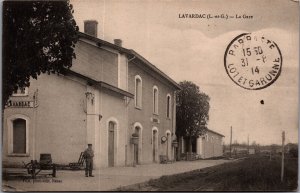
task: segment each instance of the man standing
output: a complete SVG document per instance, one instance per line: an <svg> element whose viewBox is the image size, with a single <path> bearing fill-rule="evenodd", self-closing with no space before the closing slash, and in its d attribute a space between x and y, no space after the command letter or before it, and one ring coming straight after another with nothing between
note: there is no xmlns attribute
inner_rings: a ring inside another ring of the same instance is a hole
<svg viewBox="0 0 300 193"><path fill-rule="evenodd" d="M92 144L88 144L88 148L85 150L83 155L85 159L86 165L85 171L85 175L86 177L90 176L91 177L95 177L92 174L93 166L93 162L94 152L92 148Z"/></svg>

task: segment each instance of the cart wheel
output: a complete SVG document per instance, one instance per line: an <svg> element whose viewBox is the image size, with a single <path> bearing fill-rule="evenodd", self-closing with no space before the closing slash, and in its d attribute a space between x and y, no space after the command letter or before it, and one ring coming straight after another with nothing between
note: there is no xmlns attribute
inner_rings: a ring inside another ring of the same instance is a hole
<svg viewBox="0 0 300 193"><path fill-rule="evenodd" d="M32 179L35 179L35 167L32 166L34 165L30 162L31 163L28 163L24 166L27 170L28 174L31 175Z"/></svg>
<svg viewBox="0 0 300 193"><path fill-rule="evenodd" d="M32 177L32 179L35 179L36 177L37 161L35 160L31 160L31 162L25 165L25 169L26 167L29 175L30 174Z"/></svg>

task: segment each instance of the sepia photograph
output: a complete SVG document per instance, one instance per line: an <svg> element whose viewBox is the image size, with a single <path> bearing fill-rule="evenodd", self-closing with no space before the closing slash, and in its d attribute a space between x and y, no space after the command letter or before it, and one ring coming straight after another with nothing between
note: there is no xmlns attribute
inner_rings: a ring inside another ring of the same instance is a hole
<svg viewBox="0 0 300 193"><path fill-rule="evenodd" d="M2 192L89 191L137 191L228 192L255 191L298 192L298 139L299 117L299 0L97 0L3 0L2 5L2 115L1 119L2 133Z"/></svg>

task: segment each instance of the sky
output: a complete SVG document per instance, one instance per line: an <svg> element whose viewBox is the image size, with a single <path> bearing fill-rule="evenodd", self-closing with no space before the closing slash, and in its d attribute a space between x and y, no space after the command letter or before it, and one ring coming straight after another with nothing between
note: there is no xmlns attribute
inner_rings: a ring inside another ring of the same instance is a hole
<svg viewBox="0 0 300 193"><path fill-rule="evenodd" d="M299 3L291 0L226 0L196 0L144 0L140 1L136 0L70 0L74 7L74 16L80 31L83 31L83 20L98 20L98 37L112 43L114 39L122 39L124 48L133 49L177 82L188 80L197 84L201 90L210 96L210 106L208 128L225 135L225 144L229 144L231 126L233 130L233 140L241 143L246 142L249 134L250 143L255 142L263 145L270 144L281 144L281 132L286 131L286 142L298 143L298 105L299 57ZM267 88L259 90L247 90L238 86L230 79L225 70L224 63L224 54L229 43L238 35L247 32L264 36L276 42L281 51L283 60L281 74L277 80ZM234 16L252 16L252 19L222 19L180 18L179 14L210 14L215 15L226 14ZM264 104L259 103L263 100Z"/></svg>

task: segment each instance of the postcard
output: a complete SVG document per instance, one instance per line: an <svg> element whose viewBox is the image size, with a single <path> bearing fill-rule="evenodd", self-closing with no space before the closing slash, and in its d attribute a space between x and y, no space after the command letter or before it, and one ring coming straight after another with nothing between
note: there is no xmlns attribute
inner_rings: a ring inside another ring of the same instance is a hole
<svg viewBox="0 0 300 193"><path fill-rule="evenodd" d="M299 63L299 0L293 0L150 0L115 0L17 1L3 0L2 41L2 191L199 191L298 191Z"/></svg>

